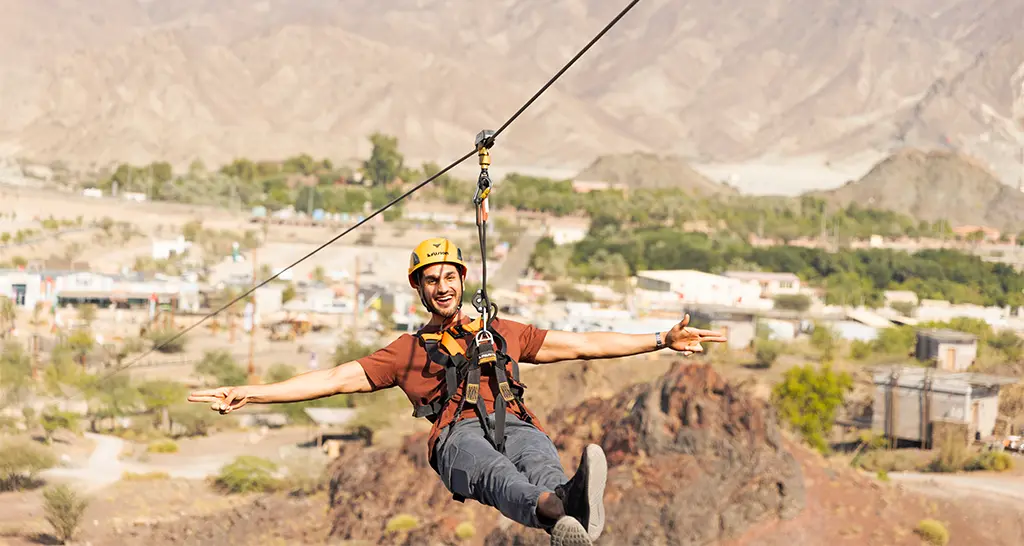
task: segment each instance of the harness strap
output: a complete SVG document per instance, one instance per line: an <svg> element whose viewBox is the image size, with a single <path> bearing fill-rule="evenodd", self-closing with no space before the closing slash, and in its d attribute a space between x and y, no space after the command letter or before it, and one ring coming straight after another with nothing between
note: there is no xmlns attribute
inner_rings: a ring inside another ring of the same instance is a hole
<svg viewBox="0 0 1024 546"><path fill-rule="evenodd" d="M485 341L476 346L475 334L483 328L482 317L466 324L457 324L439 333L416 333L423 341L425 349L431 361L442 366L445 371L446 392L431 402L416 406L413 413L414 417L425 417L433 423L439 419L446 406L456 397L459 387L463 387L463 395L458 397L454 419L450 426L459 421L467 403L473 408L479 419L486 439L501 453L504 449L507 411L511 403L516 403L518 409L517 414L522 414L529 423L533 421L521 398L525 388L519 381L519 363L505 355L506 341L498 332L492 332L493 343ZM492 369L499 393L494 402L494 427L489 424L485 402L480 395L480 383L485 369ZM456 339L468 337L467 346L464 350ZM506 369L511 364L511 371Z"/></svg>
<svg viewBox="0 0 1024 546"><path fill-rule="evenodd" d="M466 403L475 404L479 398L479 394L481 374L481 367L479 362L472 358L470 361L468 377L466 378L465 395Z"/></svg>

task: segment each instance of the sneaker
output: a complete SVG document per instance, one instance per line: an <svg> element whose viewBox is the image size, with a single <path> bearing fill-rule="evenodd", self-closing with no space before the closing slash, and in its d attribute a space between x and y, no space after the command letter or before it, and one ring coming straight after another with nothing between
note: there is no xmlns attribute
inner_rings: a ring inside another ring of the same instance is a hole
<svg viewBox="0 0 1024 546"><path fill-rule="evenodd" d="M585 448L578 468L574 476L566 484L556 487L555 493L562 500L566 514L579 522L583 526L592 542L601 536L605 523L605 514L603 502L605 488L607 480L607 462L601 446L590 444Z"/></svg>
<svg viewBox="0 0 1024 546"><path fill-rule="evenodd" d="M551 538L550 542L551 546L591 546L593 543L587 531L579 521L570 516L562 516L556 523L551 532Z"/></svg>

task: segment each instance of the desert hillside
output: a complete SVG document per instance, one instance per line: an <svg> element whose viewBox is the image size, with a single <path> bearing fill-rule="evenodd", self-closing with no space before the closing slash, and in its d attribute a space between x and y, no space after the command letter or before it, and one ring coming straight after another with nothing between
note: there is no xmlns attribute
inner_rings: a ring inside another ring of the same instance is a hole
<svg viewBox="0 0 1024 546"><path fill-rule="evenodd" d="M954 225L973 225L992 226L1015 234L1024 228L1024 193L999 181L995 176L976 160L951 152L925 152L918 150L903 150L882 161L860 180L848 183L840 188L819 194L842 206L853 203L905 213L919 219L928 221L947 220Z"/></svg>
<svg viewBox="0 0 1024 546"><path fill-rule="evenodd" d="M74 11L36 0L0 0L0 102L9 108L0 119L0 152L83 163L166 159L183 164L198 156L211 163L238 157L284 157L301 151L341 159L367 153L366 135L377 130L398 135L410 158L438 160L463 153L478 130L499 124L625 4L579 0L558 3L508 0L474 5L450 1L184 0L180 2L96 1ZM642 151L680 155L703 162L811 154L834 157L897 146L953 147L984 159L1006 180L1024 115L1024 50L1018 22L1024 19L1024 3L1013 0L923 2L784 0L719 3L645 0L507 132L500 146L506 164L584 168L598 155ZM38 28L61 28L61 33L37 33Z"/></svg>
<svg viewBox="0 0 1024 546"><path fill-rule="evenodd" d="M674 188L693 194L706 195L715 195L719 194L732 195L738 193L734 188L712 180L694 170L686 161L676 156L660 156L649 153L640 153L636 153L601 156L578 174L576 179L586 181L601 181L625 185L631 188L661 189Z"/></svg>

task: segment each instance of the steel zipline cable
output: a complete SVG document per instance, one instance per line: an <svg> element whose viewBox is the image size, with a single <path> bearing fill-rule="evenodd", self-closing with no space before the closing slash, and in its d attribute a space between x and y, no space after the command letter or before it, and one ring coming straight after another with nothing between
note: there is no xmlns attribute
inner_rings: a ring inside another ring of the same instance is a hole
<svg viewBox="0 0 1024 546"><path fill-rule="evenodd" d="M142 359L180 338L209 319L217 315L247 297L285 272L311 257L370 220L478 153L478 148L474 149L375 211L362 220L348 228L272 276L257 284L218 309L205 315L201 319L174 335L149 349L126 364L117 367L99 378L97 382L102 382L142 361ZM633 0L625 7L571 59L489 137L484 144L486 148L492 147L496 138L531 105L637 4L640 0Z"/></svg>

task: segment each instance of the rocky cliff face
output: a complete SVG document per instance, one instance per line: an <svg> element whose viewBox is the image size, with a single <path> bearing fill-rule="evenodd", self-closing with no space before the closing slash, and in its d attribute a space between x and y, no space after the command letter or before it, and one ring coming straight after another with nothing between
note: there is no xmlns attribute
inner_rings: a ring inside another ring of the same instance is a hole
<svg viewBox="0 0 1024 546"><path fill-rule="evenodd" d="M602 445L608 456L610 471L606 500L608 521L602 544L702 545L735 536L754 523L773 518L791 518L803 508L805 491L801 470L795 459L784 449L772 411L731 387L708 365L678 364L653 384L636 385L607 400L592 399L576 407L557 411L545 421L569 471L575 470L582 447L591 442ZM547 545L546 533L495 522L497 512L468 500L465 506L454 503L422 456L422 438L415 438L404 452L355 451L346 452L335 464L332 492L336 537L369 539L380 535L390 515L405 513L417 516L423 524L415 531L397 538L396 544L432 544L453 538L455 528L472 511L472 520L485 544Z"/></svg>

